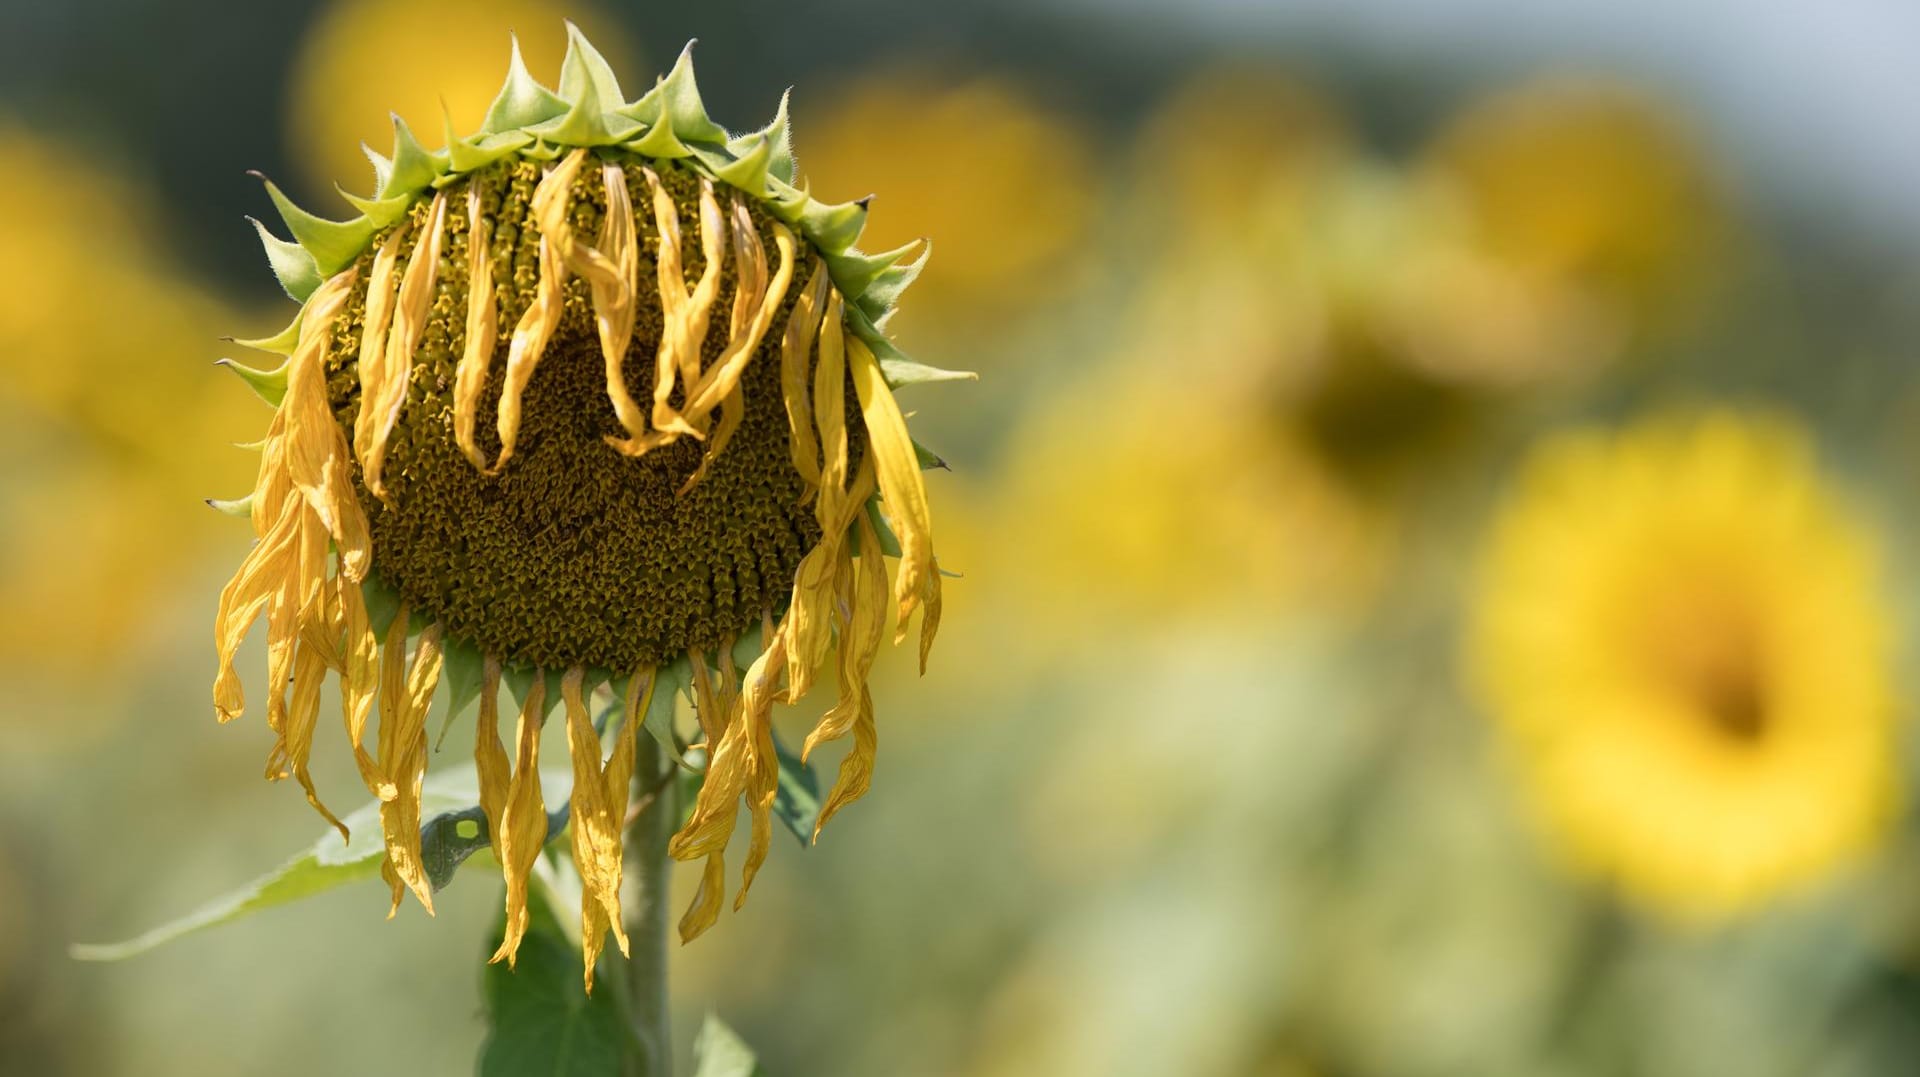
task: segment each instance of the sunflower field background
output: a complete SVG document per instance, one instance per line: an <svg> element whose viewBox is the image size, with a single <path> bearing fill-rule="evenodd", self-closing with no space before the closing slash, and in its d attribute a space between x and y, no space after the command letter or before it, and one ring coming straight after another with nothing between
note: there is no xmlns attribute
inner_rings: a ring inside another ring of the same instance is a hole
<svg viewBox="0 0 1920 1077"><path fill-rule="evenodd" d="M0 958L0 1074L469 1073L481 1006L475 949L498 895L476 878L387 923L361 882L112 964L75 961L70 945L132 937L272 868L320 835L299 799L252 779L266 733L217 727L205 706L214 597L248 538L202 502L248 486L261 405L214 361L285 320L242 209L265 216L256 168L311 206L365 182L358 142L385 145L392 107L424 133L480 118L516 30L534 73L551 80L572 18L624 70L662 69L696 35L707 104L724 123L763 117L790 84L801 169L824 198L875 196L868 246L931 237L934 257L893 330L922 360L980 373L980 382L902 401L949 469L929 476L948 569L945 644L918 685L904 659L876 667L884 763L872 791L815 848L771 862L752 906L673 958L679 1039L715 1009L752 1041L773 1076L1905 1075L1920 1072L1920 767L1914 734L1920 433L1920 15L1892 0L1829 9L1635 4L994 2L950 5L354 0L88 2L0 6ZM349 790L352 768L322 765L322 789Z"/></svg>

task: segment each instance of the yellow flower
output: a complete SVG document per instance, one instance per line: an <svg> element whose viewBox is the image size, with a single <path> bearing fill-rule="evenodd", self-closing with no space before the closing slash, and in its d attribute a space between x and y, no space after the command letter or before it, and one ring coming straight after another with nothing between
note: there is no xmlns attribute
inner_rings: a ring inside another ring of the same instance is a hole
<svg viewBox="0 0 1920 1077"><path fill-rule="evenodd" d="M574 30L556 94L532 81L518 57L479 134L428 153L402 125L378 189L350 222L315 219L268 188L298 243L263 236L277 275L304 308L278 339L285 365L249 375L277 405L247 508L258 542L220 598L215 708L224 721L244 707L233 655L254 620L267 619L269 777L295 777L324 816L307 771L324 679L339 674L349 743L366 786L379 798L394 908L408 889L431 911L419 824L428 707L445 678L457 713L478 699L476 761L490 834L508 880L508 931L496 959L512 959L527 923L526 880L549 834L540 787L539 732L551 702L562 702L573 766L570 831L581 880L587 980L609 929L625 951L618 892L637 729L669 685L692 685L708 761L699 799L671 854L706 861L700 889L680 928L689 939L714 923L725 884L723 857L744 797L752 825L738 905L767 853L778 778L770 711L804 697L837 638L839 694L804 746L854 736L820 821L866 791L876 743L867 676L883 638L901 642L918 610L923 669L942 597L920 465L892 387L953 376L906 360L876 328L920 267L908 248L871 256L854 249L865 207L817 203L796 187L784 108L765 130L732 137L705 115L687 54L647 95L627 103L606 61ZM610 756L588 715L587 698L602 684L626 701ZM522 700L512 756L496 732L503 679ZM363 744L378 701L378 742Z"/></svg>
<svg viewBox="0 0 1920 1077"><path fill-rule="evenodd" d="M498 44L510 33L517 34L523 56L535 69L552 70L561 59L567 43L562 15L581 25L617 69L625 67L636 51L591 4L550 0L333 0L304 33L289 76L289 159L302 168L303 178L313 190L328 191L343 177L365 175L363 146L382 147L391 136L391 115L408 116L438 132L444 115L452 132L475 130L499 87ZM433 49L418 50L404 65L393 61L393 41L432 41Z"/></svg>
<svg viewBox="0 0 1920 1077"><path fill-rule="evenodd" d="M0 118L0 227L9 256L0 262L0 421L8 460L0 535L0 654L41 668L115 664L113 655L143 632L146 611L162 600L219 530L200 500L210 484L242 481L252 462L228 442L251 438L252 406L245 393L219 383L204 348L232 312L166 256L153 205L139 187L94 164L95 153ZM193 438L155 434L175 426L204 433Z"/></svg>
<svg viewBox="0 0 1920 1077"><path fill-rule="evenodd" d="M1123 364L1120 369L1084 380L1057 405L1041 409L1013 433L1008 458L1017 461L1075 460L1074 467L1015 466L996 500L994 536L972 560L989 580L1006 580L1032 607L1079 624L1128 614L1155 622L1178 611L1239 609L1268 618L1278 609L1343 607L1369 593L1384 554L1385 537L1372 514L1345 493L1308 451L1257 408L1235 406L1246 394L1200 392L1152 364ZM1112 431L1147 431L1166 414L1209 414L1181 438L1112 437ZM1074 634L1062 628L1045 636L1069 643Z"/></svg>
<svg viewBox="0 0 1920 1077"><path fill-rule="evenodd" d="M1470 655L1476 682L1519 762L1540 813L1573 861L1652 905L1687 920L1727 916L1831 871L1874 839L1888 820L1896 792L1890 632L1874 534L1824 484L1804 434L1784 419L1728 413L1650 421L1620 433L1577 432L1560 435L1537 450L1491 530L1472 619Z"/></svg>
<svg viewBox="0 0 1920 1077"><path fill-rule="evenodd" d="M1053 296L1092 223L1093 158L1078 130L1068 121L1041 108L1017 85L987 77L955 82L918 74L891 73L869 76L842 90L815 121L802 116L808 149L804 163L817 191L835 197L860 197L876 191L887 222L875 225L874 240L882 246L929 235L939 236L940 264L920 283L912 318L924 311L966 316L984 303L1035 304ZM1032 170L1037 162L1044 165L1047 180L1034 183Z"/></svg>
<svg viewBox="0 0 1920 1077"><path fill-rule="evenodd" d="M1424 155L1423 171L1461 201L1477 248L1524 278L1583 291L1628 332L1652 326L1694 305L1731 232L1722 187L1690 130L1674 109L1625 84L1562 77L1522 84L1475 103L1447 124Z"/></svg>

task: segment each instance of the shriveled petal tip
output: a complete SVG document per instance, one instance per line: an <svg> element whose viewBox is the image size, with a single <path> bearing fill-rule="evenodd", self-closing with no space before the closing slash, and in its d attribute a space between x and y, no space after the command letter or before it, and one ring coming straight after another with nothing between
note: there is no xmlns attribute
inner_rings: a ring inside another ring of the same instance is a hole
<svg viewBox="0 0 1920 1077"><path fill-rule="evenodd" d="M706 857L700 884L695 896L678 924L678 932L683 944L691 941L716 924L721 908L721 901L725 886L724 856L717 852Z"/></svg>
<svg viewBox="0 0 1920 1077"><path fill-rule="evenodd" d="M561 681L567 719L569 747L573 763L572 828L575 863L582 880L583 943L589 980L606 933L610 928L623 954L629 953L628 940L621 920L622 844L626 808L633 771L638 720L630 700L610 757L602 765L600 736L595 732L583 695L584 670L574 666Z"/></svg>
<svg viewBox="0 0 1920 1077"><path fill-rule="evenodd" d="M400 884L411 890L429 914L433 914L432 889L422 860L420 802L427 761L426 715L439 680L443 661L441 627L436 623L422 632L412 661L392 705L388 705L386 688L393 686L393 676L386 676L381 699L380 768L387 784L393 785L396 795L381 802L380 813L387 850L386 873L397 905L401 894ZM406 625L404 608L396 617L386 645L389 651L405 651Z"/></svg>
<svg viewBox="0 0 1920 1077"><path fill-rule="evenodd" d="M516 756L499 832L501 846L500 859L506 884L506 928L502 942L490 962L507 961L512 968L529 922L528 897L530 876L547 838L547 817L540 784L539 761L540 733L545 710L546 679L543 671L537 671L523 703L516 731Z"/></svg>

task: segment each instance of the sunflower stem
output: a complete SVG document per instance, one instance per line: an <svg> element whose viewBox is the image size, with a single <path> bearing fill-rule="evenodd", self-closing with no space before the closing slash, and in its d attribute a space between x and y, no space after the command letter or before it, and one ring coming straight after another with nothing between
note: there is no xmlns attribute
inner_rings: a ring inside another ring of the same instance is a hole
<svg viewBox="0 0 1920 1077"><path fill-rule="evenodd" d="M668 910L669 858L666 850L677 820L676 785L657 745L644 735L639 740L635 772L639 777L641 799L626 838L628 868L634 883L624 888L623 906L632 959L627 963L629 1023L637 1043L639 1077L670 1077L673 1071L668 990L669 919Z"/></svg>

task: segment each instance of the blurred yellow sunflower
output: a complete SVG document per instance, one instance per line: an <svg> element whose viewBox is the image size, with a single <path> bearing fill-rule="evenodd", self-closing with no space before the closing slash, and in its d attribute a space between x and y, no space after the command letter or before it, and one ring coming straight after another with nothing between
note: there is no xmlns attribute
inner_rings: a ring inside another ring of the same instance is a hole
<svg viewBox="0 0 1920 1077"><path fill-rule="evenodd" d="M1471 619L1469 651L1473 679L1513 750L1539 813L1572 861L1653 907L1692 921L1726 917L1831 871L1876 839L1896 799L1895 730L1889 625L1875 536L1823 482L1806 435L1784 418L1720 412L1652 420L1616 434L1583 431L1559 435L1536 450L1491 529Z"/></svg>
<svg viewBox="0 0 1920 1077"><path fill-rule="evenodd" d="M803 102L798 122L808 146L804 167L817 193L836 198L860 198L876 191L886 220L875 219L873 243L885 247L937 235L941 257L916 287L916 304L903 318L940 317L944 310L977 316L979 304L1030 305L1057 295L1094 216L1092 154L1082 133L1070 120L1045 108L1019 85L992 77L946 78L895 70L865 76L840 90L816 113ZM1048 181L1036 185L1030 172L1036 161L1045 161Z"/></svg>
<svg viewBox="0 0 1920 1077"><path fill-rule="evenodd" d="M1223 407L1206 392L1174 383L1150 366L1131 365L1091 378L1020 426L1011 437L1010 460L1075 460L1074 468L1018 467L1005 477L996 505L995 542L983 543L973 562L987 579L1005 579L1034 605L1066 618L1084 620L1129 614L1150 619L1184 610L1237 608L1262 616L1293 608L1339 609L1367 594L1375 580L1387 540L1372 513L1348 496L1307 450L1255 409ZM1109 436L1113 430L1149 430L1167 414L1211 412L1211 418L1176 439Z"/></svg>
<svg viewBox="0 0 1920 1077"><path fill-rule="evenodd" d="M1653 327L1696 304L1732 231L1723 183L1705 154L1702 140L1676 108L1627 83L1561 76L1507 88L1467 107L1442 129L1425 152L1420 166L1427 178L1445 186L1464 207L1477 248L1540 287L1556 284L1585 293L1629 331Z"/></svg>
<svg viewBox="0 0 1920 1077"><path fill-rule="evenodd" d="M243 479L253 463L229 442L250 438L254 404L207 363L206 347L234 313L165 254L153 206L139 186L91 164L98 154L0 118L0 227L9 255L0 265L0 445L10 450L0 474L0 653L8 662L96 666L143 631L146 611L166 597L183 565L197 559L220 522L201 504L206 488ZM204 437L153 436L149 432L177 427L206 432ZM109 236L112 257L101 256Z"/></svg>
<svg viewBox="0 0 1920 1077"><path fill-rule="evenodd" d="M448 135L478 128L499 87L498 43L515 33L524 58L535 71L557 69L568 41L562 16L580 25L617 69L631 66L637 51L593 4L555 0L336 0L324 7L304 35L289 80L288 158L300 165L310 190L331 191L336 183L365 174L368 165L361 146L384 148L391 138L393 114L408 118L423 139L441 132L444 116L451 126ZM433 41L434 48L420 51L403 64L393 62L393 41Z"/></svg>

